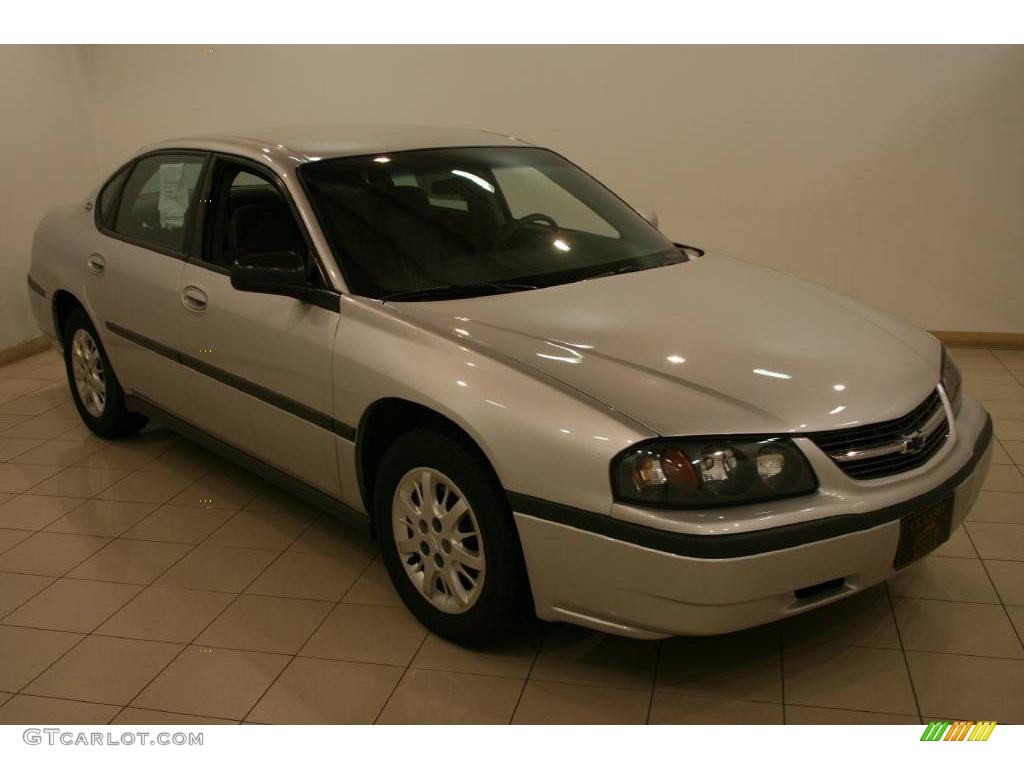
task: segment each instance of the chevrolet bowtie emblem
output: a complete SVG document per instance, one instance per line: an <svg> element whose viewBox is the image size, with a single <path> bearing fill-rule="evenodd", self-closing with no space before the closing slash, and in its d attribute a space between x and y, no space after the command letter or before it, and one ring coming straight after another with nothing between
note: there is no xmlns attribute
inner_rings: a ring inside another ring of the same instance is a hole
<svg viewBox="0 0 1024 768"><path fill-rule="evenodd" d="M900 454L914 454L922 450L924 446L924 435L919 431L915 431L901 436L902 446Z"/></svg>

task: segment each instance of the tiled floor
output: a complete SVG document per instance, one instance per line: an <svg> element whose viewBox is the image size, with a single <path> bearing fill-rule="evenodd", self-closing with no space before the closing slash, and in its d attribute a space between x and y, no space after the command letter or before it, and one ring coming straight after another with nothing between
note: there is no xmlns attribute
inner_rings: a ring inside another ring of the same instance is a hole
<svg viewBox="0 0 1024 768"><path fill-rule="evenodd" d="M239 722L286 723L452 722L507 723L912 723L932 717L1024 721L1024 352L958 350L967 389L982 399L994 418L998 441L993 472L969 523L936 553L888 584L842 603L777 624L723 637L637 642L560 625L538 626L520 643L485 653L462 650L427 634L400 605L386 578L376 547L246 473L159 428L128 442L108 443L90 436L73 411L58 354L48 352L0 369L0 722L151 723Z"/></svg>

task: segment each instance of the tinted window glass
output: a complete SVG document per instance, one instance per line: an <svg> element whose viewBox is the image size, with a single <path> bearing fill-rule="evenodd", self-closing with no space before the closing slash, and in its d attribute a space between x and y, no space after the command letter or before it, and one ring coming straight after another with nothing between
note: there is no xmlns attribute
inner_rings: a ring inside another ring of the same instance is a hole
<svg viewBox="0 0 1024 768"><path fill-rule="evenodd" d="M579 280L612 270L661 266L669 260L686 260L663 235L601 184L558 155L542 149L485 147L411 151L372 156L340 158L310 163L299 170L324 228L353 292L372 297L492 284L539 287Z"/></svg>
<svg viewBox="0 0 1024 768"><path fill-rule="evenodd" d="M202 258L209 263L228 269L239 256L280 251L292 251L306 258L307 250L302 233L287 200L270 178L225 161L218 161L214 193L214 209L208 242Z"/></svg>
<svg viewBox="0 0 1024 768"><path fill-rule="evenodd" d="M195 209L196 189L205 160L202 156L183 154L160 154L141 159L135 166L126 184L117 213L114 229L119 234L150 245L180 253L185 251L185 239L189 221Z"/></svg>
<svg viewBox="0 0 1024 768"><path fill-rule="evenodd" d="M100 193L98 201L98 218L102 226L108 226L112 218L114 206L116 205L117 197L130 170L130 165L118 171L107 183Z"/></svg>

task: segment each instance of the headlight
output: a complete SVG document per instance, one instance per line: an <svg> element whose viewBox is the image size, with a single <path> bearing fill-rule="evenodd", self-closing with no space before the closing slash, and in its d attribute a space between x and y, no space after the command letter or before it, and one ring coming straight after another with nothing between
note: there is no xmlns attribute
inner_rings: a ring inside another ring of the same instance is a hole
<svg viewBox="0 0 1024 768"><path fill-rule="evenodd" d="M962 400L962 379L959 367L947 350L943 346L941 362L941 383L955 415L959 412Z"/></svg>
<svg viewBox="0 0 1024 768"><path fill-rule="evenodd" d="M788 438L679 438L646 442L620 453L612 462L611 473L615 499L628 502L678 509L726 506L811 493L817 488L817 480L805 457Z"/></svg>

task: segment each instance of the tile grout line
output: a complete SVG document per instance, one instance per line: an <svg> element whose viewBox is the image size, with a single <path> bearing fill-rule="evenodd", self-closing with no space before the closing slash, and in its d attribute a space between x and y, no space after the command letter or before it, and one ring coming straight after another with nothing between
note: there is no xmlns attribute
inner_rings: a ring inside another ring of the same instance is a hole
<svg viewBox="0 0 1024 768"><path fill-rule="evenodd" d="M645 724L650 725L653 712L653 703L657 687L657 681L661 666L662 656L665 644L664 639L658 641L655 657L654 673L652 677L645 720Z"/></svg>
<svg viewBox="0 0 1024 768"><path fill-rule="evenodd" d="M349 586L342 594L313 629L299 647L266 688L248 709L239 722L246 722L251 715L278 681L300 655L302 651L306 648L313 637L334 612L342 601L372 564L376 558L370 558L366 564ZM324 518L324 513L317 517L293 540L292 544L308 531L318 522ZM251 582L247 589L251 587Z"/></svg>
<svg viewBox="0 0 1024 768"><path fill-rule="evenodd" d="M412 665L416 657L429 637L431 632L428 631L421 640L416 650L381 706L373 720L374 725L379 724L382 716L391 700L412 668Z"/></svg>
<svg viewBox="0 0 1024 768"><path fill-rule="evenodd" d="M915 706L916 713L919 720L922 718L922 714L915 683L910 667L906 649L903 642L902 633L896 613L888 580L884 582L885 590L888 599L890 611L892 615L901 653L904 663Z"/></svg>
<svg viewBox="0 0 1024 768"><path fill-rule="evenodd" d="M509 725L513 722L517 713L527 686L531 680L536 663L545 642L548 628L547 626L537 626L538 634L536 646L528 669L525 676L522 680L523 684L509 718ZM534 619L534 621L539 623L539 619ZM508 679L520 679L518 678L505 678ZM445 671L443 670L432 670L435 671Z"/></svg>
<svg viewBox="0 0 1024 768"><path fill-rule="evenodd" d="M1024 650L1024 637L1011 616L1007 606L989 570L984 558L979 557L984 571L994 591L1005 616L1010 626L1017 638L1023 652ZM968 530L964 526L968 539L977 553L977 548Z"/></svg>

